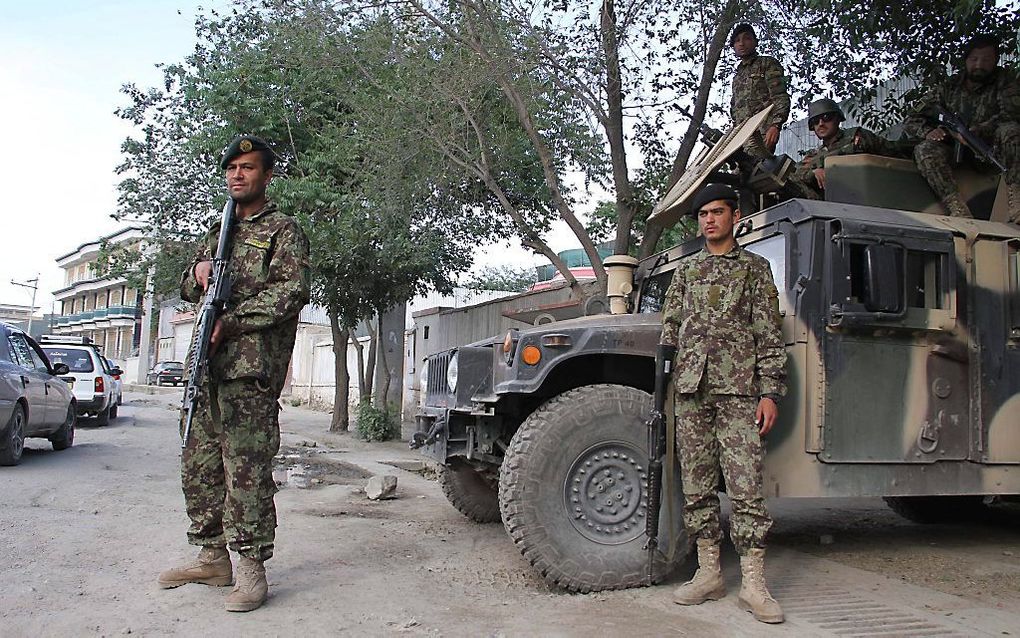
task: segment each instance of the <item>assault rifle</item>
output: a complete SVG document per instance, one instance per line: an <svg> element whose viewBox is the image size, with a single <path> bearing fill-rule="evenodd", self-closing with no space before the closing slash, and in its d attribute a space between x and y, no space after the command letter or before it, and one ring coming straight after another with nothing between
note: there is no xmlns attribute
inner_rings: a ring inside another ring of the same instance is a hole
<svg viewBox="0 0 1020 638"><path fill-rule="evenodd" d="M655 381L652 410L647 422L649 462L648 466L646 531L647 541L644 548L648 550L648 577L651 584L653 577L655 554L658 547L659 521L661 505L663 462L666 446L666 411L665 402L672 364L677 349L673 346L659 344L656 354L655 366Z"/></svg>
<svg viewBox="0 0 1020 638"><path fill-rule="evenodd" d="M229 196L223 210L216 253L212 260L212 272L198 313L188 358L187 380L182 403L182 448L186 446L198 401L198 395L207 370L211 344L210 341L216 321L222 313L231 293L231 278L229 272L229 265L235 221L236 201Z"/></svg>
<svg viewBox="0 0 1020 638"><path fill-rule="evenodd" d="M940 125L955 133L977 154L996 166L1000 171L1005 172L1007 167L995 156L990 146L974 134L958 114L939 104L936 108Z"/></svg>

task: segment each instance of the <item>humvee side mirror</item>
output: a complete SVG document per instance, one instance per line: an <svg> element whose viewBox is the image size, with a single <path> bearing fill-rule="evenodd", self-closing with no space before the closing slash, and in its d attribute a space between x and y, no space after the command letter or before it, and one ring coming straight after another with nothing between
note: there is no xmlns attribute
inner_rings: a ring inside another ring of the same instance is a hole
<svg viewBox="0 0 1020 638"><path fill-rule="evenodd" d="M865 248L864 252L862 301L866 309L871 312L897 313L901 311L903 303L904 261L904 251L902 247L888 244L869 244Z"/></svg>
<svg viewBox="0 0 1020 638"><path fill-rule="evenodd" d="M69 366L65 363L58 363L53 366L53 375L64 375L70 372Z"/></svg>

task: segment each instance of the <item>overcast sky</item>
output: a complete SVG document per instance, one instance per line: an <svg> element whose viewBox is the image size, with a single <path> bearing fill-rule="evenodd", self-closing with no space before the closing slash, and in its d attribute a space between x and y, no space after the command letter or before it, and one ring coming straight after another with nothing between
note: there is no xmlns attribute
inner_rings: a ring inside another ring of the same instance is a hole
<svg viewBox="0 0 1020 638"><path fill-rule="evenodd" d="M128 103L119 88L129 81L145 87L159 84L161 76L155 64L179 61L194 49L194 18L198 7L224 7L228 0L118 0L0 0L0 117L5 137L0 167L5 227L10 230L0 251L0 303L29 305L32 291L11 284L10 280L25 281L39 275L39 290L35 301L41 312L50 312L53 291L63 287L63 274L54 259L123 226L109 217L116 207L116 167L120 161L120 144L133 130L113 114L115 109ZM479 263L504 263L510 259L532 264L541 261L520 249L487 247L476 256ZM554 249L561 250L577 243L562 229L551 237Z"/></svg>

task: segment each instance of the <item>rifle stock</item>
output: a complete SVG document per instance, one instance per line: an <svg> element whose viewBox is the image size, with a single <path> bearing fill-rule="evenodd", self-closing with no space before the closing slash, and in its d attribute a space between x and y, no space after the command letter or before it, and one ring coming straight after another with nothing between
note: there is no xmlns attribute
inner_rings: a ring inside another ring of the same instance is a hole
<svg viewBox="0 0 1020 638"><path fill-rule="evenodd" d="M187 381L182 402L182 448L186 447L198 401L198 395L208 367L212 333L217 319L222 313L230 296L231 284L229 265L235 219L236 201L229 197L223 210L218 243L216 253L212 260L212 273L196 318L196 323L189 351Z"/></svg>
<svg viewBox="0 0 1020 638"><path fill-rule="evenodd" d="M653 579L655 551L658 547L659 519L661 507L663 460L666 444L666 431L665 406L668 384L670 380L672 364L676 351L675 347L659 343L656 354L655 367L655 383L653 397L653 406L648 421L648 445L649 457L647 487L646 548L648 552L648 572L649 584Z"/></svg>

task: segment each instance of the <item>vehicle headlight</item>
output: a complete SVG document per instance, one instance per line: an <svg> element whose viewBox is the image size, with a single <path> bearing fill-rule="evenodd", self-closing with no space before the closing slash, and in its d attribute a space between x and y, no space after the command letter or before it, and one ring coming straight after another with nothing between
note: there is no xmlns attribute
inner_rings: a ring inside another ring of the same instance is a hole
<svg viewBox="0 0 1020 638"><path fill-rule="evenodd" d="M458 378L458 354L454 353L449 362L446 378L449 390L452 392L456 390Z"/></svg>

